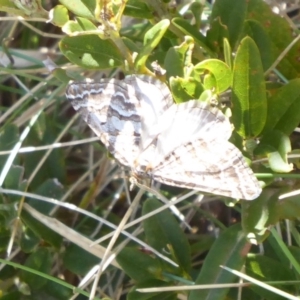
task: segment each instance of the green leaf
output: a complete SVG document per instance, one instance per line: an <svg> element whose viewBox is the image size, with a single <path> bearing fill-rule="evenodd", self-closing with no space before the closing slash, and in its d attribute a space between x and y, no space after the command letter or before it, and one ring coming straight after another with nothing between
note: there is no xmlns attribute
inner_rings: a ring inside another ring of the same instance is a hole
<svg viewBox="0 0 300 300"><path fill-rule="evenodd" d="M278 202L278 197L270 197L267 191L263 191L259 197L253 201L241 201L242 215L242 223L243 231L248 234L250 233L256 235L248 237L255 238L258 243L262 242L268 234L268 230L270 225L275 223L279 221L279 217L277 211L276 206Z"/></svg>
<svg viewBox="0 0 300 300"><path fill-rule="evenodd" d="M86 274L93 266L99 264L99 258L89 253L75 244L71 243L66 248L63 257L63 262L65 267L70 271L78 275L82 276Z"/></svg>
<svg viewBox="0 0 300 300"><path fill-rule="evenodd" d="M203 77L203 85L206 91L212 91L216 89L217 85L217 81L213 74L209 73L208 74L204 74Z"/></svg>
<svg viewBox="0 0 300 300"><path fill-rule="evenodd" d="M34 192L35 194L55 199L61 199L62 196L63 198L64 191L63 186L56 180L58 179L48 179L40 185ZM49 203L45 203L44 201L39 201L35 199L28 198L28 204L29 204L34 208L40 212L47 215L51 210L53 208L53 204Z"/></svg>
<svg viewBox="0 0 300 300"><path fill-rule="evenodd" d="M10 168L4 181L4 187L8 189L23 191L26 189L27 184L23 177L24 175L24 167L22 166L12 165ZM9 200L8 205L20 201L21 197L22 196L18 195L11 194L7 196Z"/></svg>
<svg viewBox="0 0 300 300"><path fill-rule="evenodd" d="M101 69L114 68L122 65L123 61L122 56L119 51L111 41L107 40L101 40L98 36L94 35L85 35L87 36L66 37L61 40L60 44L60 48L64 55L73 63L85 68L94 69Z"/></svg>
<svg viewBox="0 0 300 300"><path fill-rule="evenodd" d="M224 40L228 41L229 37L228 27L221 23L220 17L218 17L213 20L211 20L210 24L210 28L208 29L206 39L207 39L207 43L210 47L212 49L216 52L218 53L222 53L222 49L224 46ZM230 54L231 56L231 51Z"/></svg>
<svg viewBox="0 0 300 300"><path fill-rule="evenodd" d="M176 261L183 270L189 271L191 266L190 249L188 242L186 237L182 231L178 223L173 216L169 211L165 210L149 218L144 221L144 227L146 238L148 242L151 246L159 251L169 248ZM143 206L143 215L144 215L156 209L160 208L162 204L156 200L152 199L148 199Z"/></svg>
<svg viewBox="0 0 300 300"><path fill-rule="evenodd" d="M168 50L165 58L164 65L165 68L167 72L167 78L179 76L180 77L185 77L184 70L184 68L191 65L192 50L194 45L194 40L190 37L185 37L184 41L181 45L172 47Z"/></svg>
<svg viewBox="0 0 300 300"><path fill-rule="evenodd" d="M144 37L144 45L137 57L135 61L135 68L138 70L142 70L144 67L149 56L152 52L157 46L163 37L167 30L170 25L170 21L166 19L165 19L156 24L147 31Z"/></svg>
<svg viewBox="0 0 300 300"><path fill-rule="evenodd" d="M284 173L292 171L292 165L290 165L287 158L287 154L291 151L291 145L289 137L283 133L277 130L273 130L275 131L266 132L259 144L255 150L255 154L260 155L264 157L267 156L269 161L270 168L276 172L284 172Z"/></svg>
<svg viewBox="0 0 300 300"><path fill-rule="evenodd" d="M172 94L176 103L180 103L185 102L192 99L199 99L200 96L204 90L204 89L200 82L192 78L182 79L184 78L176 77L177 78L171 77L170 80L170 88L172 92Z"/></svg>
<svg viewBox="0 0 300 300"><path fill-rule="evenodd" d="M263 255L252 255L247 258L246 263L246 271L248 275L257 279L261 281L282 281L286 282L294 280L298 280L289 266ZM282 296L275 295L274 293L266 290L266 289L253 285L251 285L251 289L257 293L257 298L261 297L265 299L282 299ZM276 288L290 293L294 295L297 289L296 285L288 285L283 284L279 285L276 285Z"/></svg>
<svg viewBox="0 0 300 300"><path fill-rule="evenodd" d="M61 300L66 299L70 299L74 294L74 290L71 289L64 286L60 283L57 283L51 280L48 280L45 286L43 286L43 292L45 292L52 296L54 300L55 299ZM79 295L78 299L80 297Z"/></svg>
<svg viewBox="0 0 300 300"><path fill-rule="evenodd" d="M299 78L292 80L281 88L279 88L275 94L268 99L268 113L266 122L264 132L274 129L279 130L288 135L292 133L295 127L297 127L300 121L300 109L299 111L300 103L300 91L299 87L300 83L300 79Z"/></svg>
<svg viewBox="0 0 300 300"><path fill-rule="evenodd" d="M131 39L124 37L122 39L127 48L132 52L137 52L137 54L140 50L139 46L134 42Z"/></svg>
<svg viewBox="0 0 300 300"><path fill-rule="evenodd" d="M67 70L60 68L56 68L51 71L51 74L61 82L65 84L66 85L70 82L68 81L75 79L73 78L72 78ZM45 66L47 64L46 60L45 62Z"/></svg>
<svg viewBox="0 0 300 300"><path fill-rule="evenodd" d="M97 28L90 20L83 18L78 17L77 16L76 21L70 21L66 22L62 28L62 31L69 35L70 35L75 32L89 31L93 30L97 30Z"/></svg>
<svg viewBox="0 0 300 300"><path fill-rule="evenodd" d="M151 11L149 7L143 2L139 0L129 0L128 2L127 0L126 6L124 10L124 15L126 15L134 18L151 19L153 18L153 11Z"/></svg>
<svg viewBox="0 0 300 300"><path fill-rule="evenodd" d="M253 39L257 46L259 50L261 59L263 66L264 71L265 71L271 66L275 59L274 53L271 40L269 36L264 28L258 21L252 20L248 20L245 22L244 29L244 36L249 36Z"/></svg>
<svg viewBox="0 0 300 300"><path fill-rule="evenodd" d="M195 284L212 284L231 283L237 280L235 275L220 268L220 264L236 270L240 270L245 261L246 255L250 248L250 244L248 243L245 235L242 231L240 225L236 224L222 232L211 248L206 258L199 274L196 280ZM228 287L223 289L208 289L191 291L189 298L189 300L208 300L225 299L229 289Z"/></svg>
<svg viewBox="0 0 300 300"><path fill-rule="evenodd" d="M263 69L258 48L250 37L246 37L241 42L236 54L233 70L232 98L233 106L232 111L233 113L232 120L236 130L242 137L247 138L259 135L264 127L266 121L267 107L266 93Z"/></svg>
<svg viewBox="0 0 300 300"><path fill-rule="evenodd" d="M188 23L187 21L182 18L177 17L172 19L172 24L184 34L184 35L192 37L194 39L195 43L204 48L208 53L212 53L212 51L208 46L205 38L200 32L197 28Z"/></svg>
<svg viewBox="0 0 300 300"><path fill-rule="evenodd" d="M298 275L300 274L300 267L299 263L292 254L289 249L287 245L283 239L281 234L274 227L270 229L271 234L269 238L269 240L271 247L275 250L276 254L280 261L286 265L288 264L286 263L290 263L291 266Z"/></svg>
<svg viewBox="0 0 300 300"><path fill-rule="evenodd" d="M168 28L170 24L170 21L166 19L164 20L162 20L146 32L145 36L144 37L144 46L148 46L152 48L153 49L157 46L164 34Z"/></svg>
<svg viewBox="0 0 300 300"><path fill-rule="evenodd" d="M49 15L50 19L49 21L53 24L60 27L65 26L63 25L69 21L69 18L68 11L64 6L60 5L56 5L53 9L50 10Z"/></svg>
<svg viewBox="0 0 300 300"><path fill-rule="evenodd" d="M265 30L269 36L272 42L272 50L270 54L271 57L279 57L285 49L287 47L293 42L294 44L295 36L296 32L291 29L291 26L287 19L282 17L280 14L275 14L272 10L271 6L265 2L260 0L248 0L248 8L247 17L248 19L257 20ZM286 78L291 79L295 78L299 76L300 68L299 52L300 44L299 39L288 52L284 56L281 60L277 68Z"/></svg>
<svg viewBox="0 0 300 300"><path fill-rule="evenodd" d="M137 282L143 282L148 280L157 278L157 279L161 278L162 269L158 259L153 258L150 254L144 253L139 249L130 247L126 247L119 253L117 257L117 261L128 276L133 279Z"/></svg>
<svg viewBox="0 0 300 300"><path fill-rule="evenodd" d="M220 17L220 23L226 26L228 30L230 46L234 49L238 41L243 28L244 22L246 16L248 0L241 0L237 1L227 0L216 0L213 6L212 12L210 18L211 22L212 22Z"/></svg>
<svg viewBox="0 0 300 300"><path fill-rule="evenodd" d="M281 219L296 220L298 219L300 212L300 208L299 195L297 195L295 196L289 197L281 200L277 202L277 212ZM300 179L299 177L298 181Z"/></svg>
<svg viewBox="0 0 300 300"><path fill-rule="evenodd" d="M24 210L22 210L21 218L22 222L24 222L26 226L28 226L37 237L41 240L48 242L48 243L56 248L60 248L62 241L62 237L55 232L50 229L34 218L27 212Z"/></svg>
<svg viewBox="0 0 300 300"><path fill-rule="evenodd" d="M214 92L219 93L223 92L228 89L231 84L231 77L232 79L231 71L228 66L223 62L221 60L213 59L208 59L201 62L194 66L194 72L200 74L205 73L202 71L206 70L213 74L214 78L216 81L216 86L211 86L205 85L205 89L212 89L213 87L217 90Z"/></svg>
<svg viewBox="0 0 300 300"><path fill-rule="evenodd" d="M268 159L271 169L276 172L288 173L288 172L292 171L293 167L292 164L288 164L283 158L278 151L268 152Z"/></svg>
<svg viewBox="0 0 300 300"><path fill-rule="evenodd" d="M205 6L203 3L197 2L191 2L188 12L192 13L193 17L195 21L195 27L199 29L200 30L203 23L202 20L202 14L204 10Z"/></svg>
<svg viewBox="0 0 300 300"><path fill-rule="evenodd" d="M0 129L0 151L11 150L19 140L19 134L17 126L13 125L14 124L10 124ZM0 168L2 171L2 169L8 158L8 155L1 155L0 158ZM18 157L14 160L14 164L18 164L19 160Z"/></svg>
<svg viewBox="0 0 300 300"><path fill-rule="evenodd" d="M6 177L4 182L5 188L18 190L20 186L23 179L24 172L24 168L21 166L12 165ZM21 196L13 196L18 198Z"/></svg>
<svg viewBox="0 0 300 300"><path fill-rule="evenodd" d="M201 94L199 100L203 102L211 104L214 100L216 96L217 95L213 93L212 90L204 90ZM211 77L212 81L214 79L213 76ZM215 83L215 80L214 81Z"/></svg>
<svg viewBox="0 0 300 300"><path fill-rule="evenodd" d="M32 253L27 259L25 263L25 266L44 273L49 274L51 269L52 263L52 255L48 249L44 248L39 248L36 252ZM21 277L29 286L35 290L35 289L39 289L43 287L46 283L47 279L32 273L24 271L21 271Z"/></svg>
<svg viewBox="0 0 300 300"><path fill-rule="evenodd" d="M229 67L231 71L232 68L232 52L229 42L227 38L224 38L223 40L224 56L225 62Z"/></svg>
<svg viewBox="0 0 300 300"><path fill-rule="evenodd" d="M23 230L22 235L20 241L20 246L23 252L28 253L33 252L38 246L40 242L40 240L36 234L28 227L25 227Z"/></svg>
<svg viewBox="0 0 300 300"><path fill-rule="evenodd" d="M79 16L85 18L94 20L95 19L94 14L96 7L96 1L94 0L59 0L60 3L64 5L67 9L77 16Z"/></svg>

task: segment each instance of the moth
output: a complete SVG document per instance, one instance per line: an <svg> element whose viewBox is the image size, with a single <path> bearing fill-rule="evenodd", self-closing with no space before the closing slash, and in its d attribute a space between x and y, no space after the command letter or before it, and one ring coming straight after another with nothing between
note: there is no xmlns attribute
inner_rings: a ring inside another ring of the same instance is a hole
<svg viewBox="0 0 300 300"><path fill-rule="evenodd" d="M138 179L148 178L168 185L192 189L234 198L250 200L257 198L261 192L260 184L247 164L240 150L228 141L232 132L231 125L229 121L220 110L196 99L178 104L174 103L171 92L164 83L150 76L130 75L123 80L105 79L95 83L88 82L70 83L66 91L66 97L70 100L73 107L100 139L110 153L123 165L131 169L132 176Z"/></svg>

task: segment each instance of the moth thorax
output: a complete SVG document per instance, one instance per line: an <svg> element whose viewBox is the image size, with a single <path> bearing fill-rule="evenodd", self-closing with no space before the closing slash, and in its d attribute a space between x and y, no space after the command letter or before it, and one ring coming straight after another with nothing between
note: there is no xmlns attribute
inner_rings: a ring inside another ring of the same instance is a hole
<svg viewBox="0 0 300 300"><path fill-rule="evenodd" d="M143 149L142 149L140 154L135 160L133 164L133 168L132 169L133 173L137 174L139 178L152 178L152 176L153 170L155 166L154 162L156 161L154 159L156 155L156 151L155 143L153 142L147 145L143 144Z"/></svg>
<svg viewBox="0 0 300 300"><path fill-rule="evenodd" d="M149 161L143 160L142 161L138 159L134 162L134 168L133 166L132 172L134 177L139 178L151 177L152 171L153 168L151 163Z"/></svg>

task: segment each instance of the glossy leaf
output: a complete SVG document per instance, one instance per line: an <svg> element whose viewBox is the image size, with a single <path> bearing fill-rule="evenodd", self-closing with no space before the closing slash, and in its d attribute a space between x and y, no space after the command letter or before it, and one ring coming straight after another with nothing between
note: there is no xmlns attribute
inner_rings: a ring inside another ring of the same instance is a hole
<svg viewBox="0 0 300 300"><path fill-rule="evenodd" d="M71 80L75 79L73 77L72 79L69 73L69 72L61 68L56 68L51 71L51 74L61 82L63 82L66 86L70 81ZM46 66L46 63L45 64Z"/></svg>
<svg viewBox="0 0 300 300"><path fill-rule="evenodd" d="M227 26L221 23L220 17L218 17L210 21L210 28L208 29L206 39L207 39L207 43L211 49L218 53L222 53L222 50L224 45L224 41L225 39L229 42L229 34Z"/></svg>
<svg viewBox="0 0 300 300"><path fill-rule="evenodd" d="M212 104L215 100L216 94L211 90L204 90L200 96L199 100L207 103ZM214 79L212 75L212 80ZM215 80L214 81L215 83Z"/></svg>
<svg viewBox="0 0 300 300"><path fill-rule="evenodd" d="M267 237L268 233L269 226L274 224L279 221L279 217L276 206L278 201L278 197L272 197L268 191L263 191L259 197L253 201L241 201L242 215L242 225L243 229L246 234L253 234L247 237L254 238L259 243L263 241Z"/></svg>
<svg viewBox="0 0 300 300"><path fill-rule="evenodd" d="M288 135L291 134L295 127L297 127L300 121L300 112L299 108L300 104L300 88L299 90L300 83L300 79L296 79L292 80L287 84L281 88L280 87L273 96L268 99L268 113L265 127L264 132L274 129L279 130Z"/></svg>
<svg viewBox="0 0 300 300"><path fill-rule="evenodd" d="M266 93L263 69L258 49L254 42L251 38L247 37L242 40L242 41L237 51L234 63L233 72L232 95L232 100L233 104L232 111L233 112L232 119L235 128L240 135L245 138L254 137L260 134L266 122L267 106Z"/></svg>
<svg viewBox="0 0 300 300"><path fill-rule="evenodd" d="M206 91L212 91L217 90L217 81L214 75L210 73L203 75L203 85Z"/></svg>
<svg viewBox="0 0 300 300"><path fill-rule="evenodd" d="M281 219L295 220L299 217L300 211L299 195L297 195L295 196L289 197L280 201L278 201L277 205L277 209L279 216L280 214ZM289 192L289 190L286 191Z"/></svg>
<svg viewBox="0 0 300 300"><path fill-rule="evenodd" d="M70 11L75 15L81 17L91 19L95 19L94 14L96 6L96 1L92 0L60 0L58 1L62 4Z"/></svg>
<svg viewBox="0 0 300 300"><path fill-rule="evenodd" d="M73 63L78 65L82 67L93 69L104 69L117 67L122 65L123 61L122 57L119 51L111 41L107 40L101 40L98 36L94 35L88 35L86 36L66 37L61 40L60 44L60 48L64 55Z"/></svg>
<svg viewBox="0 0 300 300"><path fill-rule="evenodd" d="M256 155L267 156L269 163L271 169L276 172L284 172L284 173L292 171L292 165L290 165L287 158L287 154L291 151L291 145L289 137L284 134L281 131L275 130L266 133L261 140L255 151Z"/></svg>
<svg viewBox="0 0 300 300"><path fill-rule="evenodd" d="M188 101L194 99L199 99L199 98L201 94L204 90L204 88L201 84L201 83L196 80L192 78L182 79L184 78L176 77L177 78L171 77L170 80L170 88L172 92L172 94L176 103L180 103Z"/></svg>
<svg viewBox="0 0 300 300"><path fill-rule="evenodd" d="M215 80L216 84L216 86L212 86L205 85L206 90L207 89L211 89L214 87L216 93L220 93L223 92L228 89L231 83L232 78L231 71L227 65L223 62L221 60L213 59L209 59L201 62L194 66L194 72L197 73L201 74L205 70L209 71L213 76Z"/></svg>
<svg viewBox="0 0 300 300"><path fill-rule="evenodd" d="M195 43L204 48L208 53L212 53L212 51L208 46L206 42L205 38L199 31L199 30L190 24L185 20L182 18L177 17L177 18L172 19L172 24L178 29L185 35L187 36L191 36L194 39Z"/></svg>
<svg viewBox="0 0 300 300"><path fill-rule="evenodd" d="M275 59L274 50L273 52L272 42L268 34L264 28L258 21L252 20L248 20L245 22L244 29L244 33L243 31L244 36L249 36L253 39L257 46L259 50L261 59L263 66L264 71L265 71L271 66Z"/></svg>
<svg viewBox="0 0 300 300"><path fill-rule="evenodd" d="M57 5L49 12L50 22L55 25L61 27L67 22L69 21L68 11L65 7L61 5Z"/></svg>
<svg viewBox="0 0 300 300"><path fill-rule="evenodd" d="M247 0L231 1L233 0L216 0L214 4L210 18L211 22L219 18L221 23L227 27L229 36L230 45L234 49L238 41L240 35L242 31L247 10Z"/></svg>
<svg viewBox="0 0 300 300"><path fill-rule="evenodd" d="M123 14L134 18L151 19L153 18L153 11L151 11L149 7L143 2L139 0L128 0Z"/></svg>
<svg viewBox="0 0 300 300"><path fill-rule="evenodd" d="M225 63L229 66L230 70L232 69L232 52L228 39L224 38L223 42L224 54Z"/></svg>
<svg viewBox="0 0 300 300"><path fill-rule="evenodd" d="M97 30L97 28L90 20L83 18L77 17L75 21L70 21L66 22L62 28L62 31L69 35L70 35L75 32L79 32L91 30Z"/></svg>
<svg viewBox="0 0 300 300"><path fill-rule="evenodd" d="M278 14L273 13L271 7L266 2L259 0L249 0L248 3L247 19L257 20L265 30L269 36L272 42L272 50L270 54L276 58L280 56L283 51L293 42L295 38L295 34L291 28L290 24L287 19ZM300 70L299 50L300 46L300 41L298 40L288 52L284 56L277 67L282 74L287 78L290 79L298 77Z"/></svg>
<svg viewBox="0 0 300 300"><path fill-rule="evenodd" d="M198 2L192 2L189 7L189 12L191 12L195 21L195 27L200 29L202 24L202 14L205 7L206 6L202 3Z"/></svg>
<svg viewBox="0 0 300 300"><path fill-rule="evenodd" d="M141 70L144 67L149 56L152 52L157 46L167 30L170 24L169 20L166 19L161 21L152 27L151 28L151 29L147 31L144 37L144 47L142 48L135 61L135 65L137 70Z"/></svg>
<svg viewBox="0 0 300 300"><path fill-rule="evenodd" d="M168 51L165 58L164 65L166 69L167 73L167 78L178 76L181 77L185 77L184 70L184 68L190 65L191 64L192 52L191 54L194 44L194 40L190 37L185 37L184 41L181 45L177 46L171 47Z"/></svg>

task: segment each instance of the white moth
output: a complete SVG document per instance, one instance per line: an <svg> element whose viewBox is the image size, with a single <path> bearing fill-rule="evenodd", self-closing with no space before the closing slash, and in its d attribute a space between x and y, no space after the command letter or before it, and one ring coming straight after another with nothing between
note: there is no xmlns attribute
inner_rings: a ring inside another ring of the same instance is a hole
<svg viewBox="0 0 300 300"><path fill-rule="evenodd" d="M106 79L96 83L72 83L67 87L66 95L74 107L96 134L109 151L121 164L130 168L133 176L138 179L147 177L165 184L236 198L250 200L257 198L261 192L261 188L251 169L247 165L240 151L228 141L231 135L231 126L228 120L221 111L197 100L192 100L176 105L168 88L165 84L158 80L149 76L132 75L127 77L122 81L114 79Z"/></svg>

